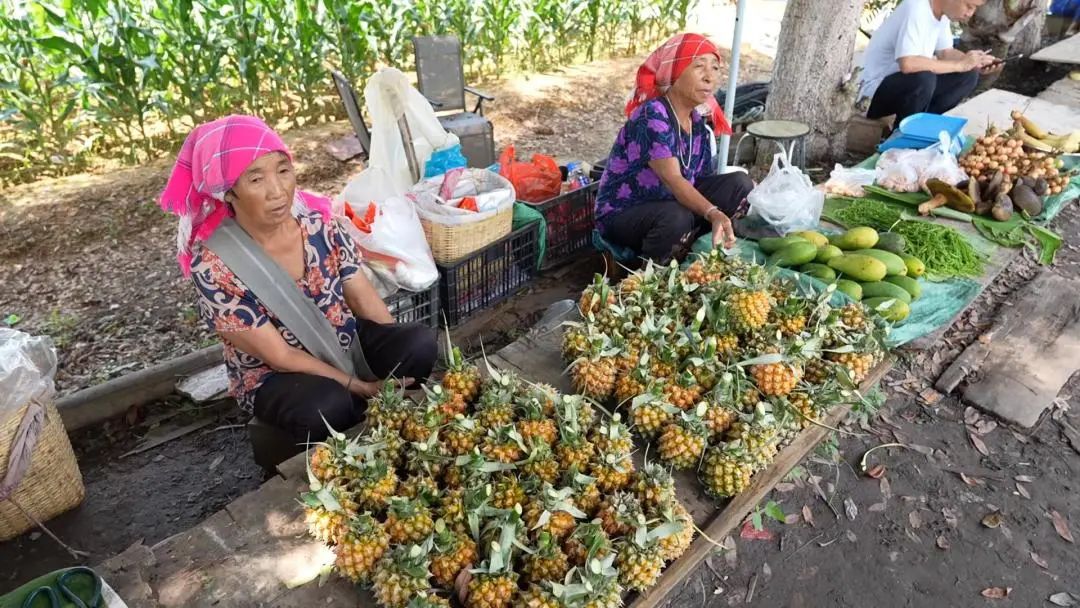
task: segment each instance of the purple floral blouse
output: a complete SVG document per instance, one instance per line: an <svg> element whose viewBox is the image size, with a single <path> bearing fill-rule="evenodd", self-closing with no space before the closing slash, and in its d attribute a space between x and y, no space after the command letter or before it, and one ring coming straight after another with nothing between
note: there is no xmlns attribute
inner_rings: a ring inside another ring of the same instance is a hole
<svg viewBox="0 0 1080 608"><path fill-rule="evenodd" d="M704 120L695 109L691 114L692 128L689 136L682 132L676 133L674 126L677 122L670 116L668 106L661 97L645 103L633 112L618 134L599 185L595 213L597 223L603 233L605 219L614 216L620 211L641 203L668 200L674 200L674 196L648 164L652 160L679 157L682 174L692 185L698 177L712 174L712 153ZM683 165L683 161L689 157L689 163Z"/></svg>
<svg viewBox="0 0 1080 608"><path fill-rule="evenodd" d="M318 212L301 213L297 218L304 236L305 275L296 283L304 293L312 298L336 330L342 349L347 350L356 336L356 321L344 298L343 284L360 271L360 253L353 239L336 221L326 224ZM197 246L192 263L192 279L198 292L198 307L200 316L214 332L232 332L249 330L271 323L289 345L303 349L300 343L225 264L214 252ZM224 357L230 382L230 392L242 409L252 413L255 394L273 371L259 359L224 341Z"/></svg>

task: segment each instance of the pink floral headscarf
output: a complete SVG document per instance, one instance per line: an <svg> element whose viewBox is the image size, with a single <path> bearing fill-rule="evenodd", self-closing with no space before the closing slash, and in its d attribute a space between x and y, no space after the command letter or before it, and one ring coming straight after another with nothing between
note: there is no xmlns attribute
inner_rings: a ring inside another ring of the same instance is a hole
<svg viewBox="0 0 1080 608"><path fill-rule="evenodd" d="M208 239L224 218L231 215L231 210L224 197L251 163L267 153L280 152L292 159L292 155L281 138L261 120L253 116L233 115L200 125L193 129L183 144L168 182L160 198L160 204L163 209L179 216L178 235L178 262L185 277L190 275L193 244ZM308 208L320 212L327 220L330 216L330 201L324 197L297 190L294 202L293 215Z"/></svg>

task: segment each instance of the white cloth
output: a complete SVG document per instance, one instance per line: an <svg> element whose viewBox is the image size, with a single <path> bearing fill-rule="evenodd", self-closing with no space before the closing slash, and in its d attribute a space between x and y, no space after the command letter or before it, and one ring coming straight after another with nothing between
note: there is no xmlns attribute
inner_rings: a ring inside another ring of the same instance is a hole
<svg viewBox="0 0 1080 608"><path fill-rule="evenodd" d="M949 17L943 16L939 19L934 16L930 0L904 0L901 4L891 13L873 35L864 55L863 76L860 96L872 98L878 87L885 78L900 71L898 60L903 57L916 56L932 58L940 51L954 47Z"/></svg>

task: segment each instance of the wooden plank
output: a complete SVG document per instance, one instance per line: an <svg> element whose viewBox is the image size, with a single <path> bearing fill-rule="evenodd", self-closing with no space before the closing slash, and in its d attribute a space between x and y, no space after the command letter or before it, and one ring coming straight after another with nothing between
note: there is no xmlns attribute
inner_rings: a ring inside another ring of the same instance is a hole
<svg viewBox="0 0 1080 608"><path fill-rule="evenodd" d="M1080 281L1070 280L1045 270L1033 280L1019 295L1019 299L1003 310L992 330L987 354L980 368L978 377L964 389L964 398L976 406L1008 421L1030 428L1036 424L1044 411L1050 408L1063 386L1080 367Z"/></svg>
<svg viewBox="0 0 1080 608"><path fill-rule="evenodd" d="M1037 61L1076 64L1080 64L1080 34L1076 34L1040 50L1031 56L1031 59Z"/></svg>
<svg viewBox="0 0 1080 608"><path fill-rule="evenodd" d="M801 432L795 440L781 452L769 467L754 477L749 488L735 497L721 510L717 511L714 519L702 530L704 536L699 535L686 553L667 567L654 587L647 592L639 595L629 604L629 608L654 608L661 605L669 593L682 585L684 581L717 547L709 539L720 541L732 532L770 491L824 439L830 431L820 426L815 425ZM851 405L838 405L830 410L822 423L834 427L846 417L850 410ZM878 383L891 368L891 362L885 362L876 367L862 385L865 390Z"/></svg>

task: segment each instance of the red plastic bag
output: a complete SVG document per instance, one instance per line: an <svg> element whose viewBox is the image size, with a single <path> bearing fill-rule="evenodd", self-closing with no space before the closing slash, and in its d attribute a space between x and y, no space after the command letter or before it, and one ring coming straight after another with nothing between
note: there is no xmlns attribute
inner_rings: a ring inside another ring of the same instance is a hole
<svg viewBox="0 0 1080 608"><path fill-rule="evenodd" d="M559 195L561 191L561 173L557 164L553 158L545 155L534 154L530 162L519 162L515 160L515 151L513 146L507 146L499 157L500 175L512 183L515 189L517 199L525 202L536 203L542 202Z"/></svg>

